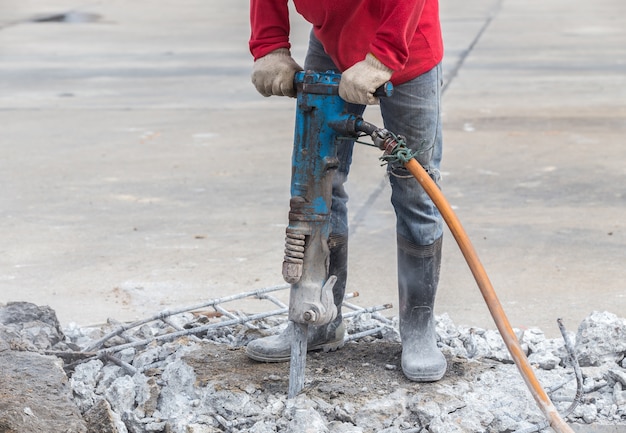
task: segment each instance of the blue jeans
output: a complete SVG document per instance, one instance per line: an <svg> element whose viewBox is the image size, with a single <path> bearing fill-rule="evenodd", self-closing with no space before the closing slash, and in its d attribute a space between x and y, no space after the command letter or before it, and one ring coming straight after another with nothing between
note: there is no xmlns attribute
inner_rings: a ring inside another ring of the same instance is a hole
<svg viewBox="0 0 626 433"><path fill-rule="evenodd" d="M442 72L441 63L431 70L407 82L394 86L393 96L386 98L380 98L380 108L385 128L392 132L406 137L408 147L417 153L416 158L437 184L440 180L440 165L442 154L442 138L440 104L441 100ZM390 164L387 168L392 191L391 200L396 216L396 228L397 234L415 245L430 245L443 235L443 220L438 210L421 186L409 172L399 164ZM339 167L333 180L331 216L331 232L336 235L348 235L347 203L348 197L344 185L348 177L354 145L354 141L342 140L338 147ZM317 72L340 71L325 52L322 45L311 32L310 40L304 67ZM366 108L362 105L348 104L348 110L361 116Z"/></svg>

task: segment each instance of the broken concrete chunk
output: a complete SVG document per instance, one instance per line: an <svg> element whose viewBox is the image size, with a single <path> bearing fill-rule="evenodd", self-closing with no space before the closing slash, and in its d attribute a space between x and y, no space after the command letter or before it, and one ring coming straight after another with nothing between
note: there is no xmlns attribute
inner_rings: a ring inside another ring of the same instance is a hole
<svg viewBox="0 0 626 433"><path fill-rule="evenodd" d="M118 414L112 411L110 404L104 399L99 399L90 410L85 413L84 418L88 426L88 433L127 433L127 429L121 420Z"/></svg>
<svg viewBox="0 0 626 433"><path fill-rule="evenodd" d="M31 433L35 432L58 433L87 433L87 427L76 404L72 401L72 397L67 378L61 366L58 358L30 352L2 351L0 355L0 428L4 431L12 433Z"/></svg>
<svg viewBox="0 0 626 433"><path fill-rule="evenodd" d="M620 318L614 314L607 312L593 312L580 323L576 337L575 347L580 366L596 366L608 362L617 362L621 361L626 353L626 319Z"/></svg>

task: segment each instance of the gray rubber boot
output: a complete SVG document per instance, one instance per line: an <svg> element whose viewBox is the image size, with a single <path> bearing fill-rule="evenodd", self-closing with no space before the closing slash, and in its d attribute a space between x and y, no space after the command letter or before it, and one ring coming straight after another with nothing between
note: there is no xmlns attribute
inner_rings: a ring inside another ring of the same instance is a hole
<svg viewBox="0 0 626 433"><path fill-rule="evenodd" d="M326 352L340 348L344 345L345 329L342 318L341 307L345 293L347 274L348 237L331 235L329 239L329 248L330 252L329 263L329 275L335 275L337 280L333 288L334 303L337 307L337 317L327 325L316 327L309 325L307 343L307 351L322 350ZM280 334L253 340L246 346L246 355L253 360L264 362L286 362L290 360L293 325L290 321L287 328Z"/></svg>
<svg viewBox="0 0 626 433"><path fill-rule="evenodd" d="M424 246L415 245L402 237L398 236L397 244L398 248L398 274L400 331L402 346L402 368L405 375L409 380L420 382L430 382L440 380L445 373L447 366L446 359L437 346L434 318L434 302L440 274L442 237L430 245Z"/></svg>

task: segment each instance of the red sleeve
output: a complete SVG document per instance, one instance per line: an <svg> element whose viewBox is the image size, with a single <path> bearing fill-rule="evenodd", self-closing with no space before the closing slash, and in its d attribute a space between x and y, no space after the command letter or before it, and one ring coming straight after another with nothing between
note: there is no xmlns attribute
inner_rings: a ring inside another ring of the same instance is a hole
<svg viewBox="0 0 626 433"><path fill-rule="evenodd" d="M289 37L290 30L288 0L250 0L250 14L251 34L249 42L250 51L255 60L279 48L290 48Z"/></svg>
<svg viewBox="0 0 626 433"><path fill-rule="evenodd" d="M402 70L407 62L410 52L410 46L412 41L415 36L426 0L413 0L409 1L380 1L382 13L380 21L380 25L372 42L370 48L371 52L384 64L395 71Z"/></svg>

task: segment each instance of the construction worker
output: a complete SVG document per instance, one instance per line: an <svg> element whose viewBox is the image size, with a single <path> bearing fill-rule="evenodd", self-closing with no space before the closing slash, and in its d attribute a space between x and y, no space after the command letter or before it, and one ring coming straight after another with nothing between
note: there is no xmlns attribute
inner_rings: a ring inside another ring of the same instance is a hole
<svg viewBox="0 0 626 433"><path fill-rule="evenodd" d="M400 1L370 0L339 1L335 0L294 0L295 8L313 26L303 68L318 72L333 71L342 73L338 95L348 102L350 111L360 116L367 105L379 104L386 129L406 137L408 146L416 153L416 158L436 183L441 179L439 169L442 153L440 102L441 93L443 45L440 26L438 0L406 0ZM400 334L402 342L402 369L407 379L423 382L440 380L446 370L446 360L437 346L433 311L440 270L443 223L439 212L417 181L400 163L388 165L388 172L392 191L391 199L396 215ZM294 74L303 69L290 55L288 0L251 0L251 25L250 50L255 60L251 81L263 96L273 95L295 97ZM308 349L332 350L342 346L345 333L340 307L346 288L348 243L347 196L344 187L352 158L353 142L341 141L338 151L340 165L334 177L332 195L329 275L336 275L338 279L332 291L339 314L329 325L309 328ZM246 353L251 359L267 362L289 361L292 328L290 324L283 333L255 340L247 344ZM388 80L395 84L392 97L377 99L372 93Z"/></svg>

